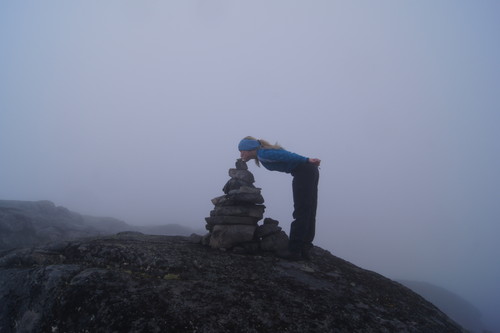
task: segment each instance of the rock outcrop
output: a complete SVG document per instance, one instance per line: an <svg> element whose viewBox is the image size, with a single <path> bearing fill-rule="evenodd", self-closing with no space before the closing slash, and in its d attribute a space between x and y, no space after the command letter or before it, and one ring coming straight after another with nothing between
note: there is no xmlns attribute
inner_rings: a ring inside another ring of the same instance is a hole
<svg viewBox="0 0 500 333"><path fill-rule="evenodd" d="M25 332L196 332L200 333L249 332L443 332L464 332L461 328L433 305L407 288L378 274L361 269L318 248L311 262L290 262L276 258L267 252L259 252L254 255L242 255L229 251L222 251L191 242L188 237L152 236L135 233L122 233L117 235L84 240L56 243L41 248L21 249L0 254L0 331L4 333Z"/></svg>
<svg viewBox="0 0 500 333"><path fill-rule="evenodd" d="M81 237L95 236L106 232L111 233L116 233L119 229L115 228L119 225L122 226L123 222L109 218L97 219L87 222L84 216L70 211L63 207L57 207L52 201L26 201L0 200L0 250L5 249L36 246L49 242L64 239L75 239Z"/></svg>
<svg viewBox="0 0 500 333"><path fill-rule="evenodd" d="M481 319L482 315L478 309L468 301L451 291L439 286L427 282L406 280L399 280L398 282L414 291L429 301L471 333L485 333L490 332L487 327L483 324Z"/></svg>
<svg viewBox="0 0 500 333"><path fill-rule="evenodd" d="M39 246L53 241L70 240L85 237L113 234L123 231L137 231L151 234L190 235L194 230L175 224L168 224L152 226L134 226L117 219L109 217L97 217L79 214L61 206L56 206L53 202L45 200L41 201L0 200L0 251L17 248Z"/></svg>
<svg viewBox="0 0 500 333"><path fill-rule="evenodd" d="M207 243L214 248L230 249L242 253L252 253L261 249L268 251L278 251L286 247L288 242L288 236L282 231L278 221L268 218L264 219L263 224L258 226L259 221L263 218L265 209L263 197L261 193L261 189L254 186L255 180L253 174L249 171L246 163L239 158L235 164L236 168L229 168L229 174L230 178L223 188L224 195L212 199L214 208L206 219L206 228L209 232Z"/></svg>

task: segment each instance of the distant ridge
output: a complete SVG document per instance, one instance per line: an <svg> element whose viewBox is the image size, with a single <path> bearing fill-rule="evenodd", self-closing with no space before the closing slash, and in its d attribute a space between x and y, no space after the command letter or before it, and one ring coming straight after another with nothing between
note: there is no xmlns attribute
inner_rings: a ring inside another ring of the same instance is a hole
<svg viewBox="0 0 500 333"><path fill-rule="evenodd" d="M481 314L479 310L466 300L454 293L444 288L426 282L405 280L399 280L397 281L419 294L439 308L451 318L471 332L477 333L488 332L481 320Z"/></svg>
<svg viewBox="0 0 500 333"><path fill-rule="evenodd" d="M109 217L96 217L73 212L62 206L57 206L52 202L47 200L35 201L0 200L0 250L37 246L53 241L70 240L80 238L111 234L124 231L137 231L152 234L188 236L194 231L178 224L170 224L150 226L134 226L115 218Z"/></svg>

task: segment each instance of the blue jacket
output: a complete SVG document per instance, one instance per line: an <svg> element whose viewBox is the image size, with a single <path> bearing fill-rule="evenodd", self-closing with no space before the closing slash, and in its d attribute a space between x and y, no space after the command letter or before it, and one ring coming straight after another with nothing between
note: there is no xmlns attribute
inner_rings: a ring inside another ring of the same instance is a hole
<svg viewBox="0 0 500 333"><path fill-rule="evenodd" d="M257 156L260 163L267 169L273 171L278 171L288 173L292 172L298 165L303 163L307 163L308 159L309 158L288 151L283 149L268 149L262 148L257 151Z"/></svg>

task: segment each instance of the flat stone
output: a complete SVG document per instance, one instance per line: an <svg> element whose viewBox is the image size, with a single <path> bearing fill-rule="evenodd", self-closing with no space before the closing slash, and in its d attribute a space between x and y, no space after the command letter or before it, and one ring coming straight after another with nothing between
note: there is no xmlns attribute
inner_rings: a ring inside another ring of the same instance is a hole
<svg viewBox="0 0 500 333"><path fill-rule="evenodd" d="M256 194L260 194L261 192L261 188L258 188L254 186L242 186L237 189L234 189L228 192L228 194L248 193Z"/></svg>
<svg viewBox="0 0 500 333"><path fill-rule="evenodd" d="M253 184L255 181L253 174L250 171L246 170L240 170L232 168L230 169L229 170L229 176L232 178L238 179L250 184Z"/></svg>
<svg viewBox="0 0 500 333"><path fill-rule="evenodd" d="M265 209L265 205L239 205L237 206L217 206L211 211L210 216L245 216L259 218L259 220L263 218L263 216Z"/></svg>
<svg viewBox="0 0 500 333"><path fill-rule="evenodd" d="M264 199L260 193L251 193L241 192L243 193L239 193L229 194L227 196L228 200L231 200L235 202L244 202L249 203L262 204L264 203Z"/></svg>
<svg viewBox="0 0 500 333"><path fill-rule="evenodd" d="M247 187L255 187L253 184L249 183L247 183L239 179L233 178L232 178L224 185L223 189L222 189L225 194L228 194L230 191L239 189L244 186Z"/></svg>
<svg viewBox="0 0 500 333"><path fill-rule="evenodd" d="M254 225L214 225L210 238L210 247L215 248L231 248L241 243L248 242L252 241L254 234L256 226Z"/></svg>
<svg viewBox="0 0 500 333"><path fill-rule="evenodd" d="M212 225L235 225L239 224L244 225L255 225L256 227L258 220L259 222L259 218L254 217L240 216L211 216L213 217L209 217L205 218L207 224Z"/></svg>
<svg viewBox="0 0 500 333"><path fill-rule="evenodd" d="M223 196L219 196L212 199L211 200L212 203L217 206L217 205L221 205L225 202L227 201L226 195L221 195Z"/></svg>
<svg viewBox="0 0 500 333"><path fill-rule="evenodd" d="M217 197L212 199L212 203L216 206L221 206L236 205L248 203L259 204L263 204L264 200L261 194L255 193L238 193L234 194L229 194Z"/></svg>

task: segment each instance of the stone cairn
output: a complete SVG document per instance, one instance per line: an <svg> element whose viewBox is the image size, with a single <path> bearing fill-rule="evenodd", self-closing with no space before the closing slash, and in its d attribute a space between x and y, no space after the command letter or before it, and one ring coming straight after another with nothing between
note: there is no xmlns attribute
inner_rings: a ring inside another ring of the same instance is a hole
<svg viewBox="0 0 500 333"><path fill-rule="evenodd" d="M211 247L229 250L237 252L254 253L260 250L275 252L286 248L288 243L288 235L278 226L279 222L269 218L264 219L263 224L258 226L258 221L262 220L265 210L264 199L261 193L261 189L254 186L255 180L246 163L239 158L236 162L236 168L229 168L229 174L230 178L223 188L224 195L215 198L211 200L215 207L210 213L210 217L205 218L206 222L206 228L209 232L203 243L207 244Z"/></svg>

